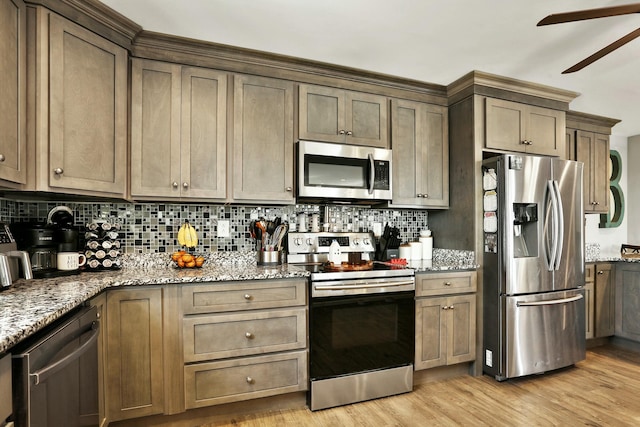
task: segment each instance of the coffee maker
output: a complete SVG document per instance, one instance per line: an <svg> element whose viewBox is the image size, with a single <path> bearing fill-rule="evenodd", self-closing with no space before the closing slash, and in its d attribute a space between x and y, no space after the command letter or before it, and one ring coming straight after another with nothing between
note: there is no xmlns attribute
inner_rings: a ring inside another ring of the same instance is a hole
<svg viewBox="0 0 640 427"><path fill-rule="evenodd" d="M18 249L26 251L29 255L33 278L47 278L80 273L79 270L58 270L57 265L57 252L77 252L79 247L78 240L78 231L73 225L73 213L67 206L59 206L54 208L49 212L46 223L34 221L13 223L10 227L15 238Z"/></svg>

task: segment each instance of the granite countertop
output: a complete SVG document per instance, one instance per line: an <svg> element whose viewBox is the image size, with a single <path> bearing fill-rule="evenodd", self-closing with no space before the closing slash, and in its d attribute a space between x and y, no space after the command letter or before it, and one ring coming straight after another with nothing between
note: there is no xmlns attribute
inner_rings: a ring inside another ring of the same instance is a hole
<svg viewBox="0 0 640 427"><path fill-rule="evenodd" d="M0 353L5 352L13 346L50 324L106 289L124 286L141 286L155 284L185 284L192 283L309 277L310 273L301 268L285 264L277 266L258 266L255 262L255 254L249 253L233 258L226 254L212 255L201 269L176 269L168 262L166 254L149 254L143 257L132 257L123 261L123 269L98 272L84 272L77 275L46 279L27 280L18 280L10 287L0 291ZM417 272L468 270L476 269L472 252L442 250L433 260L411 261L408 266Z"/></svg>

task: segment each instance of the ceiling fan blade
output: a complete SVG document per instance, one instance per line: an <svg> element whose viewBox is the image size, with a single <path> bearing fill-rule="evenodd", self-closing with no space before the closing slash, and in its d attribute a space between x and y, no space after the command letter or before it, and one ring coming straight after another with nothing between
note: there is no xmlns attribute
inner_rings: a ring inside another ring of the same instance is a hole
<svg viewBox="0 0 640 427"><path fill-rule="evenodd" d="M537 26L541 26L562 23L599 18L606 17L630 14L635 13L640 13L640 3L625 5L592 9L570 12L554 14L549 15L538 22Z"/></svg>
<svg viewBox="0 0 640 427"><path fill-rule="evenodd" d="M566 74L578 71L585 67L629 42L640 36L640 28L639 28L612 43L576 64L573 66L562 72L562 74Z"/></svg>

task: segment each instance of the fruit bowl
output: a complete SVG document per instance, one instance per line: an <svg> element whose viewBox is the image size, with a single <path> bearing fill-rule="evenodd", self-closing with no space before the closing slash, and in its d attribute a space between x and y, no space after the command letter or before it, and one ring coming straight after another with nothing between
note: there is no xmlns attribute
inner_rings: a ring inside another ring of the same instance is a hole
<svg viewBox="0 0 640 427"><path fill-rule="evenodd" d="M203 256L197 255L184 251L177 251L171 254L171 259L175 267L180 268L201 268L205 262L205 258Z"/></svg>

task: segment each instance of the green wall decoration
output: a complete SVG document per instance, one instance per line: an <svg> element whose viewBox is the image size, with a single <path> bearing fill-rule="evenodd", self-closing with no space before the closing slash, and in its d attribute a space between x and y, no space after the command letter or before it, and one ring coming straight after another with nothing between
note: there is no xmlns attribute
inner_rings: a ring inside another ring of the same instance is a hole
<svg viewBox="0 0 640 427"><path fill-rule="evenodd" d="M606 214L601 214L600 219L599 228L611 228L620 226L624 218L624 194L619 184L622 174L622 160L620 154L615 150L610 150L610 156L612 168L610 180L610 189L613 200L612 206L613 210L613 214L611 211Z"/></svg>

